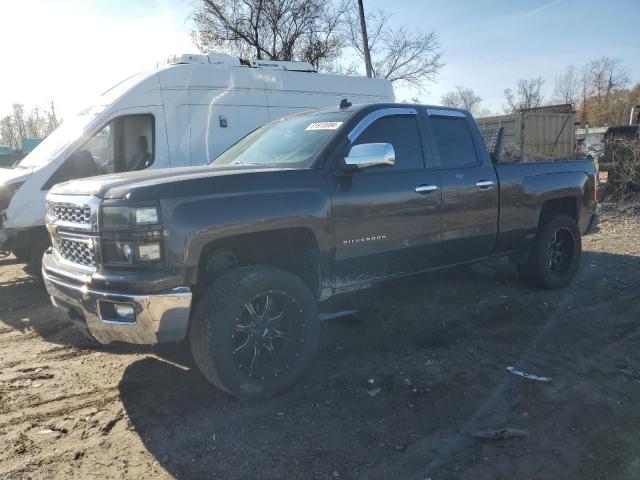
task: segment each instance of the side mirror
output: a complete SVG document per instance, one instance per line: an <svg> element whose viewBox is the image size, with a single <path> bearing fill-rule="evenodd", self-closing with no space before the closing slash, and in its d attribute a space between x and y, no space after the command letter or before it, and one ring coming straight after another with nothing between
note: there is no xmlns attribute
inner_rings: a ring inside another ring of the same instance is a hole
<svg viewBox="0 0 640 480"><path fill-rule="evenodd" d="M368 168L378 166L392 166L395 162L395 151L392 145L388 143L369 143L356 145L352 147L348 155L344 160L347 168L352 169Z"/></svg>

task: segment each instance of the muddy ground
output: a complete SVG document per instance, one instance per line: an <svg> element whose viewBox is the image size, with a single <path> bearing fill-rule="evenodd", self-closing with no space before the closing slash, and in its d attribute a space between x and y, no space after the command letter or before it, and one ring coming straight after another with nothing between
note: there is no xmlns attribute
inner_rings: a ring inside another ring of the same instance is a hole
<svg viewBox="0 0 640 480"><path fill-rule="evenodd" d="M356 315L323 323L321 350L309 374L291 392L269 401L248 403L232 400L208 385L194 367L185 347L143 348L120 345L92 349L65 321L64 314L52 308L42 288L12 258L0 260L0 479L104 478L335 479L640 479L640 223L638 207L619 208L605 205L600 232L584 239L585 252L579 274L569 287L560 291L533 291L519 284L512 266L501 263L482 264L398 282L346 300L342 306L359 310ZM508 429L503 438L492 440L474 437L476 431ZM508 366L552 380L546 382L522 378L506 370Z"/></svg>

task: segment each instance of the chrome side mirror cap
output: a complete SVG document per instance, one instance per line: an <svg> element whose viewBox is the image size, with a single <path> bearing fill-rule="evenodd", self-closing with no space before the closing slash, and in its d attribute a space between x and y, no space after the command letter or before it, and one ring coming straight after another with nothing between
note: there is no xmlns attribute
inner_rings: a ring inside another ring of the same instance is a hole
<svg viewBox="0 0 640 480"><path fill-rule="evenodd" d="M348 156L344 159L347 168L366 168L378 166L393 166L395 162L395 151L392 144L387 143L368 143L353 146L349 152Z"/></svg>

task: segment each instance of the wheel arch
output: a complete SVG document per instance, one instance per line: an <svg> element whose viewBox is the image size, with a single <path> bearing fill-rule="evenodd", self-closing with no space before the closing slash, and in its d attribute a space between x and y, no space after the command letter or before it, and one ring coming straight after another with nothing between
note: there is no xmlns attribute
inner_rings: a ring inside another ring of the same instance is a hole
<svg viewBox="0 0 640 480"><path fill-rule="evenodd" d="M202 245L196 267L193 271L190 281L196 292L202 289L230 270L243 266L256 265L267 265L276 267L299 276L317 298L319 294L322 273L319 242L313 230L306 227L289 227L227 236L211 239Z"/></svg>

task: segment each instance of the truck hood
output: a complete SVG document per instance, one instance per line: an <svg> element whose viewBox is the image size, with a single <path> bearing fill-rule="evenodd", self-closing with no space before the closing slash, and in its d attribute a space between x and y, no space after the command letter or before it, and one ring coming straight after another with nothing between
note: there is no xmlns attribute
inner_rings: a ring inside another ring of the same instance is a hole
<svg viewBox="0 0 640 480"><path fill-rule="evenodd" d="M113 174L62 183L55 186L49 191L54 194L67 195L90 195L105 199L110 198L123 198L131 192L145 188L158 186L164 184L232 175L240 175L249 173L270 172L289 169L259 166L231 166L223 167L199 166L197 167L190 167L170 168Z"/></svg>
<svg viewBox="0 0 640 480"><path fill-rule="evenodd" d="M21 168L0 168L0 185L9 185L23 182L33 173L32 169Z"/></svg>

